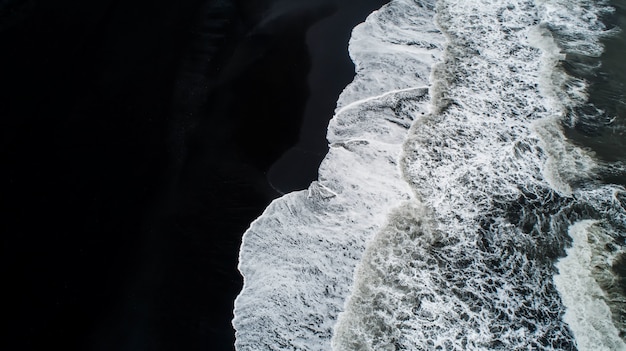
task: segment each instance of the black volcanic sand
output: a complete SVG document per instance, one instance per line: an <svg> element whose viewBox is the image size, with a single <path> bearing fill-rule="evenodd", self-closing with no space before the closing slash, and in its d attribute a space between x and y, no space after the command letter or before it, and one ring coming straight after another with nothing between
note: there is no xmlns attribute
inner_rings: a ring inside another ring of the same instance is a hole
<svg viewBox="0 0 626 351"><path fill-rule="evenodd" d="M233 300L243 285L235 266L242 233L278 193L268 183L265 174L280 156L299 142L315 154L295 177L301 185L316 177L315 170L323 155L325 127L341 89L352 79L353 69L345 53L350 29L384 1L360 2L359 6L330 1L311 3L304 0L289 0L71 1L4 0L0 2L0 95L2 184L1 201L3 320L11 326L2 330L0 350L18 350L231 350L235 335L230 324ZM322 77L335 69L332 80ZM306 140L320 140L311 147ZM317 22L316 31L306 32Z"/></svg>

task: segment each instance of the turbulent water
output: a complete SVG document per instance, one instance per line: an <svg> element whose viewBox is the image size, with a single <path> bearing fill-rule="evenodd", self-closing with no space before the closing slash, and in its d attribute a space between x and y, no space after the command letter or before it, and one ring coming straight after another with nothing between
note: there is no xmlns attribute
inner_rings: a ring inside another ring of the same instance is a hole
<svg viewBox="0 0 626 351"><path fill-rule="evenodd" d="M307 190L291 193L273 202L244 235L239 266L245 285L235 304L236 349L249 350L626 350L626 294L623 265L626 261L626 192L619 180L624 178L624 157L601 157L584 141L609 134L617 141L626 128L625 117L590 100L591 81L602 72L603 41L621 33L610 21L615 12L608 2L584 0L395 0L372 14L353 31L349 50L358 74L340 97L328 130L329 152L319 170L319 178Z"/></svg>

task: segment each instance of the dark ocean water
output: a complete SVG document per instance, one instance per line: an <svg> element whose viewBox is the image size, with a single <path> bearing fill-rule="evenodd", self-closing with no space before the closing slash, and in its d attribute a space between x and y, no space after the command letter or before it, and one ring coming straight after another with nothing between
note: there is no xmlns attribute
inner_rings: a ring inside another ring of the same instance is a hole
<svg viewBox="0 0 626 351"><path fill-rule="evenodd" d="M347 2L208 0L162 1L63 1L0 0L0 96L2 185L0 191L2 244L0 258L4 293L3 319L11 325L0 332L0 350L39 350L58 347L68 350L232 350L235 336L231 325L233 302L243 283L236 267L241 234L278 193L269 184L265 173L286 150L310 138L317 144L301 146L312 154L294 174L300 185L314 178L325 147L324 133L338 94L353 77L353 67L345 52L351 29L385 1Z"/></svg>
<svg viewBox="0 0 626 351"><path fill-rule="evenodd" d="M599 171L598 181L607 184L615 184L626 186L626 71L623 63L626 56L626 4L622 1L611 1L610 4L615 11L605 15L603 21L610 33L602 41L604 51L600 57L582 57L570 56L565 59L564 66L569 73L576 77L584 79L589 83L588 91L589 97L588 103L572 113L576 115L577 121L572 124L565 123L564 128L567 136L577 145L585 149L590 150L605 168ZM620 278L617 283L626 295L626 257L620 257L612 267L613 272Z"/></svg>
<svg viewBox="0 0 626 351"><path fill-rule="evenodd" d="M588 102L569 112L571 119L563 124L565 135L576 145L590 152L598 162L599 170L597 170L596 181L601 184L626 186L626 71L623 63L626 56L626 4L622 1L610 1L606 3L613 9L600 18L606 27L607 34L600 40L604 50L600 56L568 55L562 62L562 67L573 77L587 81ZM614 289L622 296L626 296L626 257L623 253L613 261L610 271L614 276L609 283L604 282L603 289L609 290ZM619 328L620 336L623 340L626 331L623 330L624 308L616 301L612 308L614 324ZM603 250L608 255L613 250L608 244ZM623 224L618 234L623 237L624 229ZM616 243L623 245L623 239L617 239ZM568 40L557 35L556 40ZM622 205L624 207L623 199L618 198ZM580 184L583 188L588 184Z"/></svg>
<svg viewBox="0 0 626 351"><path fill-rule="evenodd" d="M626 5L621 1L614 1L610 4L616 11L606 15L603 19L607 27L616 31L603 39L604 51L599 58L579 57L568 57L565 62L566 66L573 75L583 78L590 82L589 91L589 103L579 115L584 116L588 113L590 118L584 118L572 128L567 129L569 137L585 147L592 149L600 159L609 162L617 162L623 165L626 160L626 71L623 64L626 53ZM608 181L624 185L626 180L622 171L606 175ZM590 71L585 69L585 65L600 66Z"/></svg>
<svg viewBox="0 0 626 351"><path fill-rule="evenodd" d="M595 117L593 122L585 120L572 128L566 128L569 137L576 143L593 151L598 159L606 164L608 169L599 175L599 180L605 183L626 186L626 71L624 67L624 58L626 58L626 4L622 1L611 1L610 5L616 10L604 18L604 23L615 32L605 38L602 42L604 46L604 53L594 62L600 66L591 76L582 72L578 74L590 82L588 111L602 111L590 114ZM626 295L626 256L622 255L612 266L613 273L618 277L617 284L623 295ZM626 331L622 330L621 333L622 339ZM624 318L622 314L619 318Z"/></svg>

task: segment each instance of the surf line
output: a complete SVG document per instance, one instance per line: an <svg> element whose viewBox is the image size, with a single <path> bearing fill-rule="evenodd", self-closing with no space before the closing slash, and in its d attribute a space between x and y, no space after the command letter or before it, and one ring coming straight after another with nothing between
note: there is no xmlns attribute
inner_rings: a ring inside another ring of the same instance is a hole
<svg viewBox="0 0 626 351"><path fill-rule="evenodd" d="M345 111L356 107L361 104L383 98L390 95L397 93L404 92L421 89L427 88L425 85L420 87L415 87L400 89L389 91L379 95L355 101L339 109L335 112L335 116L339 115Z"/></svg>

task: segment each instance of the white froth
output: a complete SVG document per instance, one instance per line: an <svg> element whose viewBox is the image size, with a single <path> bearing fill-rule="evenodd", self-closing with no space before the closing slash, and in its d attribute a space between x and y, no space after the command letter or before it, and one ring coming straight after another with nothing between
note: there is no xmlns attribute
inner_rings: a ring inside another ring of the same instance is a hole
<svg viewBox="0 0 626 351"><path fill-rule="evenodd" d="M357 66L357 78L341 94L335 116L329 125L328 138L332 147L319 168L319 178L305 191L291 193L273 202L244 235L240 253L239 269L244 277L244 288L235 303L236 350L329 350L334 323L348 296L353 282L354 269L360 260L367 243L384 223L391 208L412 198L412 191L402 177L399 162L403 141L414 118L427 112L429 101L427 85L429 66L440 53L437 46L442 40L437 33L420 34L422 29L418 24L425 21L420 8L397 14L398 6L407 1L396 1L369 16L365 23L355 29L350 45L350 53ZM437 38L425 48L402 50L402 37ZM399 80L392 76L379 73L408 70L412 65L418 66L420 74L411 74Z"/></svg>
<svg viewBox="0 0 626 351"><path fill-rule="evenodd" d="M308 190L289 194L273 202L244 235L239 266L245 285L235 304L236 349L241 350L493 350L570 350L585 344L588 334L579 332L563 290L579 276L563 274L554 281L554 263L570 241L567 230L570 222L591 217L606 227L614 246L622 233L613 227L626 225L624 188L593 184L595 161L589 153L569 143L560 127L575 106L586 101L586 82L569 76L559 65L568 54L598 55L602 49L598 39L606 32L598 18L605 9L585 0L394 0L354 29L349 49L358 74L340 97L326 136L332 146L320 168L319 178ZM607 302L600 318L604 332L616 328L617 304ZM599 290L584 288L570 296L586 301ZM566 260L580 260L580 249L571 249ZM569 230L577 248L579 230ZM582 272L585 262L568 265ZM602 274L611 274L607 265Z"/></svg>
<svg viewBox="0 0 626 351"><path fill-rule="evenodd" d="M568 109L586 99L585 84L568 76L558 67L565 54L548 31L556 6L582 6L578 3L561 4L552 1L549 11L531 1L438 1L437 21L448 39L445 55L434 71L431 93L435 102L431 112L414 123L404 146L403 171L422 205L402 206L373 240L359 266L354 290L337 324L333 345L335 350L427 350L436 349L455 350L524 349L567 350L575 347L572 335L562 319L564 309L552 280L554 258L568 240L562 228L567 216L584 196L570 184L591 180L595 164L591 156L567 141L558 123L567 117ZM577 21L568 21L568 32L575 33ZM598 34L585 39L597 47Z"/></svg>
<svg viewBox="0 0 626 351"><path fill-rule="evenodd" d="M399 172L396 161L401 148L397 145L361 140L334 144L321 166L319 182L313 183L308 190L289 194L273 202L261 217L254 222L244 236L240 254L240 270L244 277L244 288L235 303L236 346L238 350L250 350L267 349L328 350L332 328L352 284L353 269L359 260L367 240L384 220L387 208L410 197L409 189L398 180Z"/></svg>
<svg viewBox="0 0 626 351"><path fill-rule="evenodd" d="M554 278L555 283L561 295L563 302L567 309L564 318L574 333L579 351L609 351L626 350L626 344L619 336L619 331L612 322L612 313L606 302L609 298L594 277L593 271L612 265L615 254L604 258L603 262L598 262L597 258L606 250L605 246L612 241L594 221L587 220L576 223L570 227L569 233L573 240L573 246L567 250L567 256L559 261L556 266L560 272Z"/></svg>
<svg viewBox="0 0 626 351"><path fill-rule="evenodd" d="M337 103L338 110L355 101L368 97L386 94L390 92L405 89L410 89L427 85L431 72L431 67L438 59L445 40L432 20L434 4L433 0L395 0L374 13L363 23L354 28L350 41L350 55L355 64L357 75L352 83L347 86Z"/></svg>

